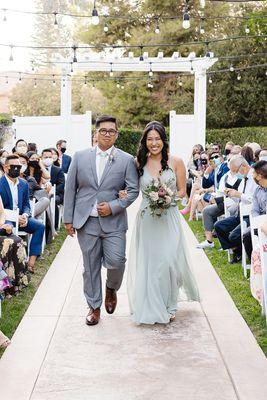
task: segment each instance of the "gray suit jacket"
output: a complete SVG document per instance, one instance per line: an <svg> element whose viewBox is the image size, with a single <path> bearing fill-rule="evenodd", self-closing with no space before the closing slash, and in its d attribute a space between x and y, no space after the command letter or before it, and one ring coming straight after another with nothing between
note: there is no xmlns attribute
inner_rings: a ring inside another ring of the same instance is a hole
<svg viewBox="0 0 267 400"><path fill-rule="evenodd" d="M112 215L105 217L99 217L101 227L104 232L109 233L119 231L124 231L128 229L126 208L138 197L139 191L139 181L137 171L133 157L119 149L114 148L108 160L99 185L98 182L96 168L96 149L92 148L77 152L74 157L69 170L65 188L64 207L64 222L73 224L74 228L81 229L89 217L95 202L108 202L112 211ZM118 196L120 190L127 189L128 195L127 199L120 200Z"/></svg>

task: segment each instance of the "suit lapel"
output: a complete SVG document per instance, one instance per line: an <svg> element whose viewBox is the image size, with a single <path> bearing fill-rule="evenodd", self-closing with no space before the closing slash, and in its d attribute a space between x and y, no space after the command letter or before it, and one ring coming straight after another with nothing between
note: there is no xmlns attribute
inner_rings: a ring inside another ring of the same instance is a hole
<svg viewBox="0 0 267 400"><path fill-rule="evenodd" d="M117 155L116 148L114 147L109 157L104 170L100 181L99 186L101 186L105 178L108 174L114 163L115 159L115 153L117 158Z"/></svg>
<svg viewBox="0 0 267 400"><path fill-rule="evenodd" d="M4 206L4 207L12 210L13 208L13 200L9 185L6 177L4 177L3 184L3 186L6 192L8 199L8 206Z"/></svg>
<svg viewBox="0 0 267 400"><path fill-rule="evenodd" d="M18 206L19 210L22 210L23 206L22 208L23 204L23 185L22 185L20 180L19 179L18 190Z"/></svg>
<svg viewBox="0 0 267 400"><path fill-rule="evenodd" d="M98 181L96 167L96 148L92 149L91 149L89 157L90 163L91 168L94 179L96 184L98 185Z"/></svg>

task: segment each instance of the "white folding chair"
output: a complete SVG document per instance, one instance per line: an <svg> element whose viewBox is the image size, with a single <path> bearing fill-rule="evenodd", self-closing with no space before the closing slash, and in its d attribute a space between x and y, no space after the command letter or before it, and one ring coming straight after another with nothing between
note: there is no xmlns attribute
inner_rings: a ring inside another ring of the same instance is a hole
<svg viewBox="0 0 267 400"><path fill-rule="evenodd" d="M56 185L53 185L51 191L52 196L50 200L51 204L52 217L52 221L54 227L55 225L55 220L56 204Z"/></svg>
<svg viewBox="0 0 267 400"><path fill-rule="evenodd" d="M251 230L252 248L255 249L259 244L259 237L256 233L255 235L255 230L259 230L261 226L266 220L266 214L254 217L251 214L250 217L250 226Z"/></svg>
<svg viewBox="0 0 267 400"><path fill-rule="evenodd" d="M31 214L33 218L34 217L34 213L35 209L36 200L34 197L31 201L30 199Z"/></svg>
<svg viewBox="0 0 267 400"><path fill-rule="evenodd" d="M247 227L247 224L245 220L245 217L249 217L251 213L252 208L252 204L243 204L241 201L239 206L240 212L240 220L241 234L242 254L242 265L244 276L246 279L247 277L247 270L250 270L251 266L251 265L247 263L247 256L243 242L243 236Z"/></svg>
<svg viewBox="0 0 267 400"><path fill-rule="evenodd" d="M18 223L19 213L19 209L17 208L16 210L4 209L5 216L5 220L8 221L9 221L15 224L13 228L13 233L16 235L18 235Z"/></svg>
<svg viewBox="0 0 267 400"><path fill-rule="evenodd" d="M60 230L63 217L64 206L63 205L59 205L59 214L58 221L57 230Z"/></svg>
<svg viewBox="0 0 267 400"><path fill-rule="evenodd" d="M263 316L264 314L266 318L266 326L267 324L267 235L260 229L259 228L258 235L259 235L260 253L261 264L262 274L263 295L262 312Z"/></svg>

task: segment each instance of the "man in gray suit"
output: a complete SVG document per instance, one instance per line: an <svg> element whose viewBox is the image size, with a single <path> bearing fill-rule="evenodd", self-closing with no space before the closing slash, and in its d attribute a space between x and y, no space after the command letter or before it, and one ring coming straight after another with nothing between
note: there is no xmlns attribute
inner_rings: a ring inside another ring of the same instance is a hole
<svg viewBox="0 0 267 400"><path fill-rule="evenodd" d="M98 145L94 148L80 151L75 154L69 170L65 189L64 208L64 220L66 229L69 235L74 236L77 229L78 240L83 254L84 271L83 276L84 292L89 308L89 312L86 318L87 325L95 325L99 322L102 299L101 268L103 264L107 269L107 274L105 304L106 310L110 315L114 312L117 302L117 290L121 287L125 265L126 232L128 228L126 208L138 197L139 189L138 176L134 160L132 156L118 149L114 145L118 136L118 127L116 118L109 116L102 116L96 120L96 127L98 139ZM119 199L119 190L127 190L127 198Z"/></svg>

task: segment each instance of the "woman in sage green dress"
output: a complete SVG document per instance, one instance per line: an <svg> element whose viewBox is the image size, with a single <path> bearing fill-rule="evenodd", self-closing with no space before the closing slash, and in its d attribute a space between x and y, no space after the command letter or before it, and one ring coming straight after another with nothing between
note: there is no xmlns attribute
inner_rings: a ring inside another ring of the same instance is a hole
<svg viewBox="0 0 267 400"><path fill-rule="evenodd" d="M169 155L168 143L164 127L161 123L155 121L147 124L140 142L137 158L137 166L140 178L140 185L143 197L142 203L137 216L131 240L128 268L128 295L131 313L134 321L139 324L169 323L175 318L178 301L184 300L193 301L199 301L198 289L190 265L190 258L182 228L180 214L176 203L165 210L161 216L152 216L146 191L150 184L159 178L162 183L167 185L171 192L176 192L178 197L184 197L186 184L186 175L183 160Z"/></svg>

